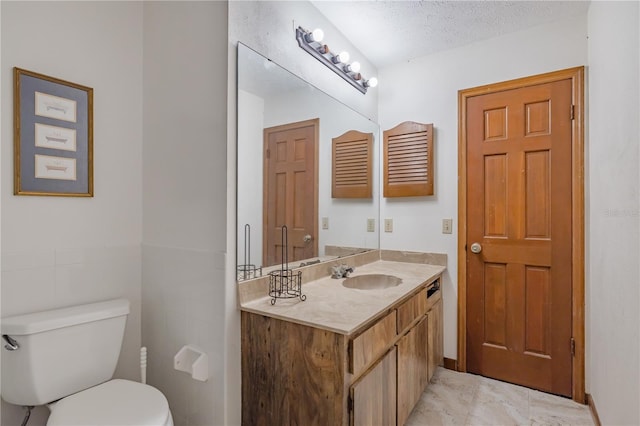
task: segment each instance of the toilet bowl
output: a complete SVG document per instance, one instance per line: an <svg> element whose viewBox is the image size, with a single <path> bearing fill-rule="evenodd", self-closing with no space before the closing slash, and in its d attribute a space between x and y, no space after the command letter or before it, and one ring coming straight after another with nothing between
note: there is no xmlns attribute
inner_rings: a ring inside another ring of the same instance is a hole
<svg viewBox="0 0 640 426"><path fill-rule="evenodd" d="M109 301L3 318L0 326L4 345L2 356L2 399L11 404L29 406L47 405L51 411L47 425L56 426L125 426L174 426L166 397L152 386L132 381L112 378L120 353L127 315L129 314L129 301L124 299Z"/></svg>
<svg viewBox="0 0 640 426"><path fill-rule="evenodd" d="M88 425L97 426L132 425L141 426L173 426L173 421L166 398L159 390L147 385L127 380L115 379L69 396L55 403L49 405L51 413L47 423L48 426L84 426Z"/></svg>

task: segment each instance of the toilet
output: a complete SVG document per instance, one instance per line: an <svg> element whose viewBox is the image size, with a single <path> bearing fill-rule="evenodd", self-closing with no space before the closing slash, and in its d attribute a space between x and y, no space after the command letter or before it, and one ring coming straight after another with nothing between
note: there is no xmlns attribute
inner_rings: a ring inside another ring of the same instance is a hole
<svg viewBox="0 0 640 426"><path fill-rule="evenodd" d="M2 398L9 403L22 406L47 405L51 411L47 425L52 426L114 426L118 425L157 426L173 426L173 421L166 398L160 391L149 385L123 379L112 379L120 353L130 301L123 299L108 301L3 318L1 322L2 342Z"/></svg>

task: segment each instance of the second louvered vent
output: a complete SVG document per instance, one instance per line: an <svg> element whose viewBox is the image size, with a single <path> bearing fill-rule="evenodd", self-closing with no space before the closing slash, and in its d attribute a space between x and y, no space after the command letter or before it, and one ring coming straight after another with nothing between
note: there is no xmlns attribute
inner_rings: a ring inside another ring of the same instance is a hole
<svg viewBox="0 0 640 426"><path fill-rule="evenodd" d="M363 133L356 131L350 131L340 136L332 139L333 144L332 148L333 156L332 191L332 198L372 198L372 158L373 136L371 133Z"/></svg>
<svg viewBox="0 0 640 426"><path fill-rule="evenodd" d="M400 197L433 195L433 125L411 122L405 122L391 129L384 131L384 197Z"/></svg>

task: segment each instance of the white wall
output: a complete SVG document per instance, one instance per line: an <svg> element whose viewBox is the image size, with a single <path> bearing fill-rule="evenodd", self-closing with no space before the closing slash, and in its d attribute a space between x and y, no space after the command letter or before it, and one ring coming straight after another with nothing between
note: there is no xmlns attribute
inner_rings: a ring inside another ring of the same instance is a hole
<svg viewBox="0 0 640 426"><path fill-rule="evenodd" d="M380 219L390 218L394 220L393 233L381 233L381 248L446 253L448 257L448 268L444 278L444 335L445 357L457 359L457 224L455 220L457 216L458 90L586 64L587 60L586 27L586 15L525 30L446 51L380 70L379 111L381 130L389 129L404 121L414 121L434 124L435 138L435 196L429 197L394 199L382 199ZM441 234L441 223L444 218L454 218L454 232L449 235Z"/></svg>
<svg viewBox="0 0 640 426"><path fill-rule="evenodd" d="M239 423L227 421L226 401L240 405L240 392L226 394L227 380L225 329L227 292L235 292L235 286L225 286L226 200L227 46L227 2L144 2L144 75L143 210L143 298L142 336L149 351L149 382L167 395L176 425L218 425ZM184 344L193 344L202 348L209 356L209 380L205 382L194 381L188 374L173 369L173 357ZM232 224L228 231L236 234ZM239 372L235 382L239 384Z"/></svg>
<svg viewBox="0 0 640 426"><path fill-rule="evenodd" d="M116 376L134 379L139 377L141 270L140 241L142 229L141 176L142 154L142 7L140 3L24 2L1 2L1 30L2 142L0 154L2 225L2 317L11 315L125 296L131 301L131 313L128 319L124 344ZM94 91L94 170L95 196L91 198L13 196L13 179L12 70L16 66L92 87ZM2 424L19 424L23 415L23 409L3 403ZM31 418L29 425L44 424L49 413L41 406Z"/></svg>
<svg viewBox="0 0 640 426"><path fill-rule="evenodd" d="M588 213L587 302L589 306L589 322L587 375L589 379L588 392L592 394L602 424L639 425L640 421L638 402L640 398L640 366L639 335L640 321L639 284L640 234L639 229L640 207L639 184L640 84L639 4L635 2L592 2L588 14L589 93L588 192L587 203Z"/></svg>

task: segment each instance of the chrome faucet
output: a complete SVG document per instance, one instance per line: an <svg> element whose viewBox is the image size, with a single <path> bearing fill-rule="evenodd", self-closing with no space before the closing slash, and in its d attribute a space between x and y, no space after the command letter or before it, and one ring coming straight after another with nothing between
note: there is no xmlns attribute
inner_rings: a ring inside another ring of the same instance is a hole
<svg viewBox="0 0 640 426"><path fill-rule="evenodd" d="M332 267L332 273L331 277L335 279L346 278L349 274L353 272L355 268L354 267L350 267L345 264L341 264L343 265L337 265Z"/></svg>

